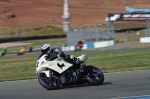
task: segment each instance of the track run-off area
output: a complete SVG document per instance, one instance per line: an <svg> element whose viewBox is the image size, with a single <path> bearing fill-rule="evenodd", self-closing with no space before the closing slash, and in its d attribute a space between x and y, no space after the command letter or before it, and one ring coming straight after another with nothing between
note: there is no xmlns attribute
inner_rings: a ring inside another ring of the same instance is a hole
<svg viewBox="0 0 150 99"><path fill-rule="evenodd" d="M103 85L94 86L84 85L73 86L61 87L60 89L56 90L47 90L45 89L39 84L37 79L29 80L9 81L0 83L0 99L150 99L150 97L144 95L150 95L150 70L141 70L137 71L132 71L120 72L108 73L104 73L105 79ZM121 97L129 97L132 96L134 97L128 98L118 98Z"/></svg>

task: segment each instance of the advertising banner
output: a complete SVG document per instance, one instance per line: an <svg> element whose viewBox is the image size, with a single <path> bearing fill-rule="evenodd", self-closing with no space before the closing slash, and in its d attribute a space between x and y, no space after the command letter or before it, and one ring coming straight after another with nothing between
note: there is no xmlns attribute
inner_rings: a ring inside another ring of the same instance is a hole
<svg viewBox="0 0 150 99"><path fill-rule="evenodd" d="M150 13L123 13L119 14L108 14L107 19L106 17L106 21L110 22L115 21L141 21L150 20Z"/></svg>

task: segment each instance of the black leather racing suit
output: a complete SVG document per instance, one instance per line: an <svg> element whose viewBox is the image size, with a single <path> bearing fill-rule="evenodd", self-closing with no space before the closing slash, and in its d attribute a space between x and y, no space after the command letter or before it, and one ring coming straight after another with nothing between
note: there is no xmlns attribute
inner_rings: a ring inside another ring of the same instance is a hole
<svg viewBox="0 0 150 99"><path fill-rule="evenodd" d="M59 57L63 57L65 60L66 61L70 63L75 65L75 67L76 65L78 69L84 67L80 65L82 62L78 60L78 59L74 57L73 59L69 57L71 56L69 55L67 55L62 51L56 48L54 49L53 49L48 53L47 60L53 60Z"/></svg>

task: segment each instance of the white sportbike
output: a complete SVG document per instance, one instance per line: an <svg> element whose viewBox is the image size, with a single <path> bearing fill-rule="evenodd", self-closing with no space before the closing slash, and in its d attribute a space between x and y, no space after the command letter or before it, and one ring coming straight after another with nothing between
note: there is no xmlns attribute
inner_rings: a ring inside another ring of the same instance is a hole
<svg viewBox="0 0 150 99"><path fill-rule="evenodd" d="M61 86L74 85L83 84L87 83L91 85L101 85L104 81L104 76L102 71L96 67L91 65L87 66L85 64L86 59L87 61L87 56L88 55L84 54L76 58L80 61L82 61L85 66L84 67L83 72L77 72L78 68L75 67L78 67L73 65L75 64L72 64L64 60L64 58L60 57L52 61L45 60L47 55L43 55L40 59L37 60L36 67L36 72L38 75L38 80L41 85L45 88L49 90L52 90L57 89Z"/></svg>

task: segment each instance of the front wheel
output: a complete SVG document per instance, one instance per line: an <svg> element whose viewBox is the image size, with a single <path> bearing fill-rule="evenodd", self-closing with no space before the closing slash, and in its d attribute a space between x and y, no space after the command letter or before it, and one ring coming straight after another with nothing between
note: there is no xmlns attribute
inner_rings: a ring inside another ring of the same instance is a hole
<svg viewBox="0 0 150 99"><path fill-rule="evenodd" d="M87 75L86 74L87 82L88 84L93 85L101 85L104 81L104 75L102 71L98 68L94 66L86 66L85 69L85 71Z"/></svg>
<svg viewBox="0 0 150 99"><path fill-rule="evenodd" d="M55 90L59 88L61 83L60 82L59 78L58 77L54 75L50 77L47 77L44 73L40 73L38 76L38 80L41 85L45 88L49 90Z"/></svg>

